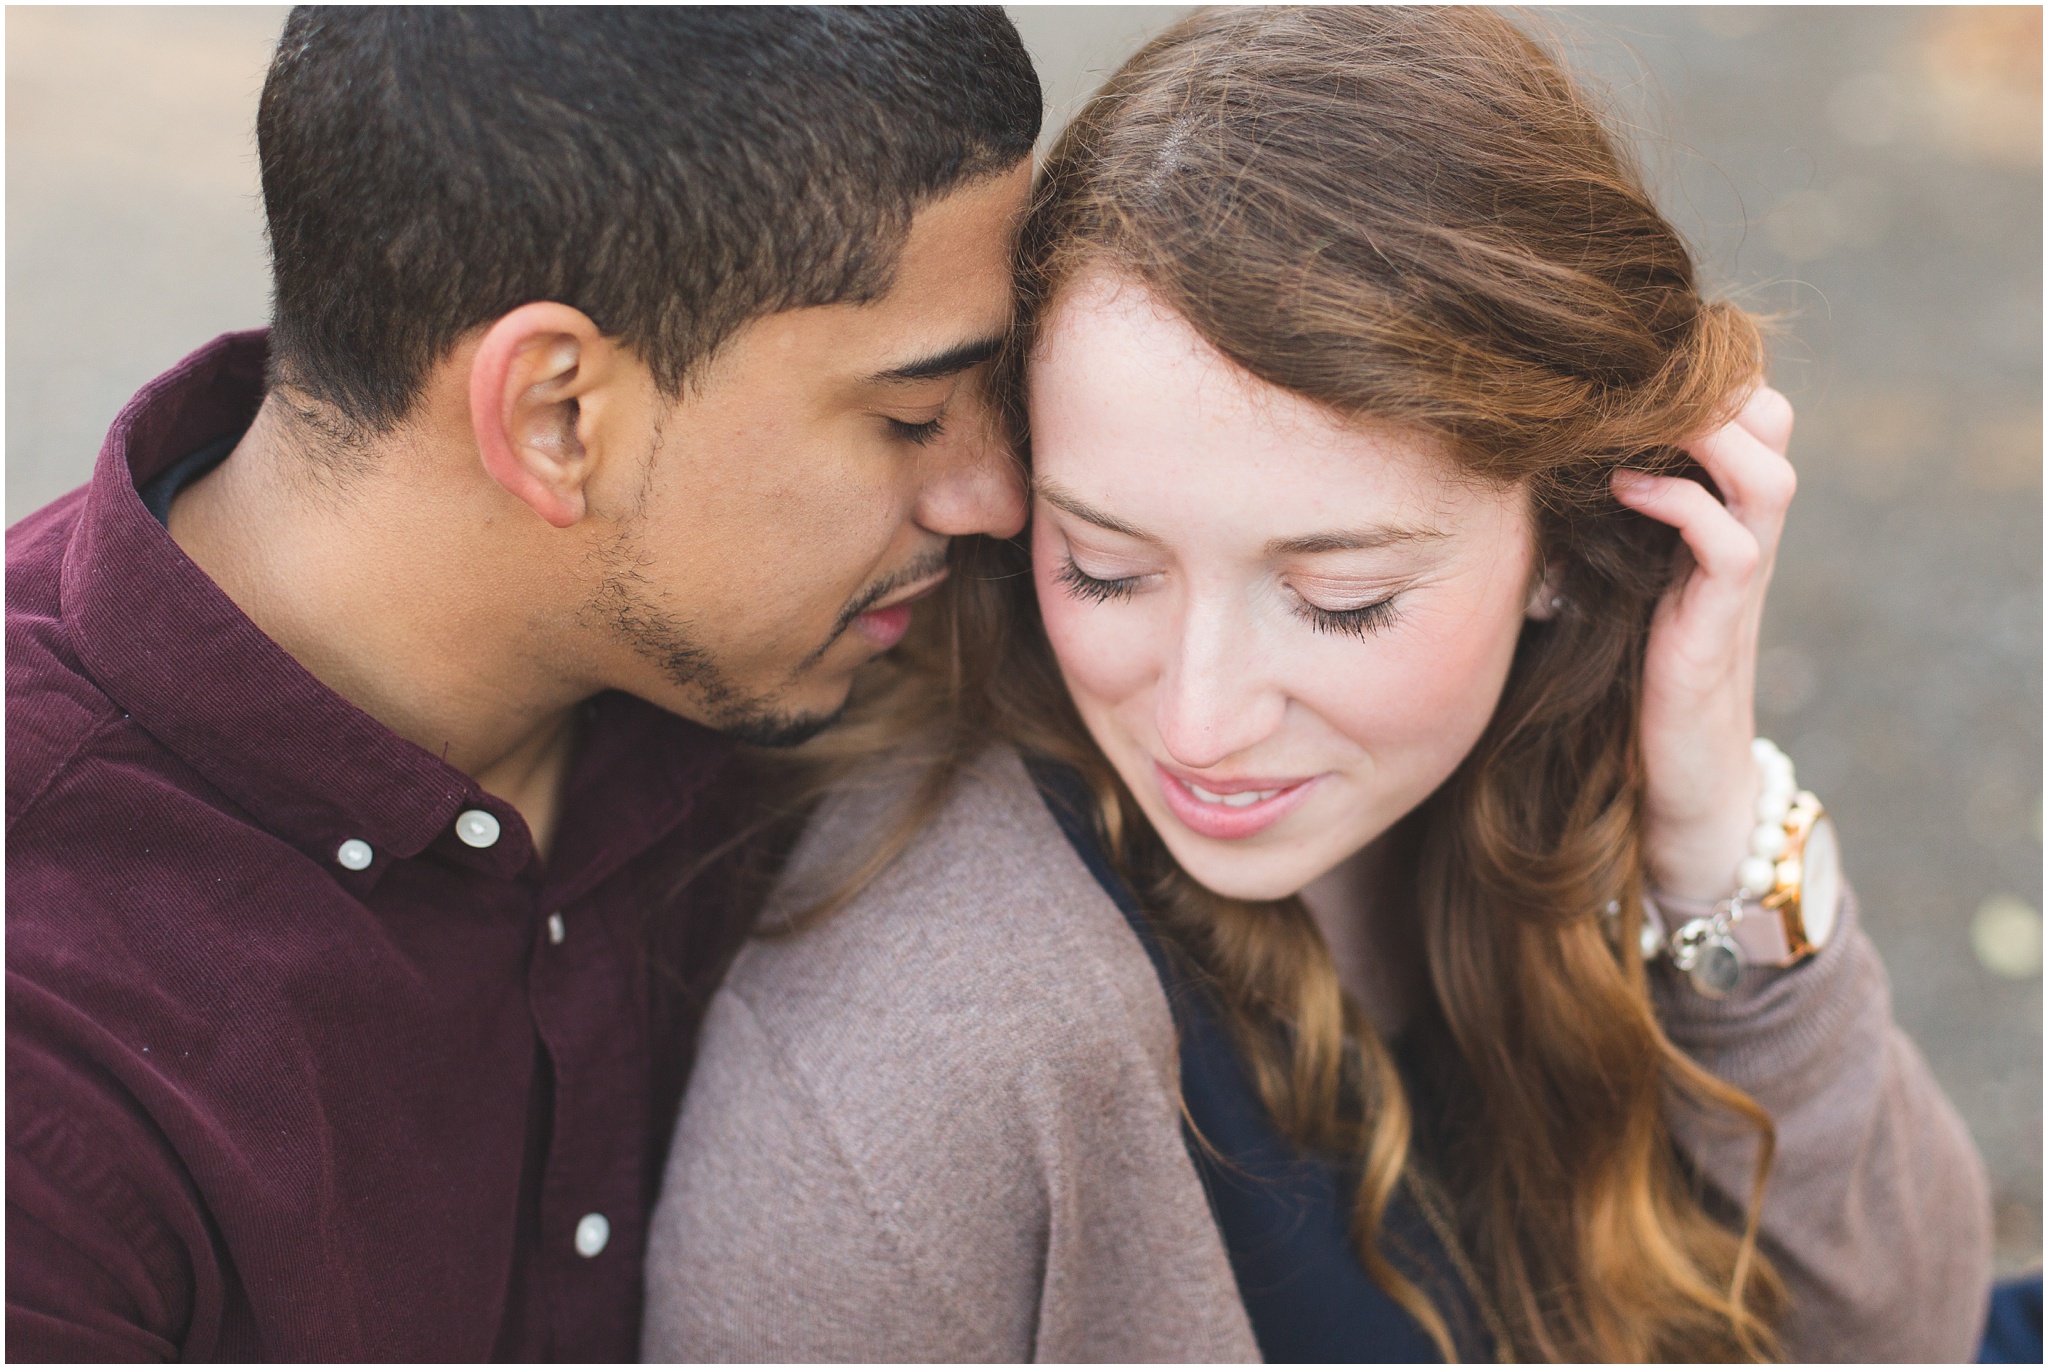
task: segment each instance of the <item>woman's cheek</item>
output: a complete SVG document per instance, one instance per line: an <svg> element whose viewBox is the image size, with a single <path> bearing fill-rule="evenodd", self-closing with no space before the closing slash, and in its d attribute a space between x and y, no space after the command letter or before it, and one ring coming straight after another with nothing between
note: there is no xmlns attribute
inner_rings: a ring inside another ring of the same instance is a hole
<svg viewBox="0 0 2048 1369"><path fill-rule="evenodd" d="M1036 577L1041 613L1050 644L1071 692L1082 702L1115 703L1141 687L1146 674L1142 606L1124 601L1102 604L1079 601L1046 572Z"/></svg>
<svg viewBox="0 0 2048 1369"><path fill-rule="evenodd" d="M1484 602L1444 609L1413 619L1349 670L1326 668L1300 672L1310 697L1305 700L1340 731L1390 763L1398 756L1441 779L1451 771L1479 738L1496 707L1521 626L1521 615Z"/></svg>

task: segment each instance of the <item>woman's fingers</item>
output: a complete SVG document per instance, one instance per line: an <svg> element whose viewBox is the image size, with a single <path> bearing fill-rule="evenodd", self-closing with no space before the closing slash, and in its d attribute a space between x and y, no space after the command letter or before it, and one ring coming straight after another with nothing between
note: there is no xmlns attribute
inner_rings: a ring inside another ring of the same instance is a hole
<svg viewBox="0 0 2048 1369"><path fill-rule="evenodd" d="M1788 398L1768 386L1760 386L1750 397L1734 421L1764 445L1782 456L1787 452L1794 423L1794 412Z"/></svg>
<svg viewBox="0 0 2048 1369"><path fill-rule="evenodd" d="M1737 419L1705 437L1688 444L1685 449L1706 469L1727 499L1730 510L1757 533L1773 541L1796 489L1796 474L1782 452L1766 443Z"/></svg>
<svg viewBox="0 0 2048 1369"><path fill-rule="evenodd" d="M1674 645L1681 655L1708 649L1720 651L1733 642L1728 633L1754 629L1785 517L1797 480L1782 451L1793 425L1790 405L1777 392L1762 388L1750 397L1736 420L1686 446L1714 480L1726 502L1697 480L1624 470L1615 472L1611 487L1621 504L1677 529L1694 562L1667 604Z"/></svg>
<svg viewBox="0 0 2048 1369"><path fill-rule="evenodd" d="M1612 484L1617 499L1626 506L1677 529L1704 575L1737 591L1745 589L1763 561L1764 549L1759 537L1698 482L1680 477L1666 477L1625 470L1616 472Z"/></svg>
<svg viewBox="0 0 2048 1369"><path fill-rule="evenodd" d="M1784 454L1794 419L1790 403L1776 391L1763 386L1751 395L1736 418L1713 432L1681 445L1711 476L1733 518L1747 528L1767 555L1775 549L1797 483L1796 474Z"/></svg>

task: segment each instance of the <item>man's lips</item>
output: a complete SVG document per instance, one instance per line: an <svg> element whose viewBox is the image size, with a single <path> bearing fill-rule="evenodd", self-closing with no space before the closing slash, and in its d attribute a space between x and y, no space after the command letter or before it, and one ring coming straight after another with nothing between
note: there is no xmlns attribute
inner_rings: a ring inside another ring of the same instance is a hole
<svg viewBox="0 0 2048 1369"><path fill-rule="evenodd" d="M883 604L865 611L855 619L855 627L880 650L888 650L897 644L907 632L911 620L912 604L930 595L944 582L949 572L942 572L937 576Z"/></svg>
<svg viewBox="0 0 2048 1369"><path fill-rule="evenodd" d="M1200 778L1174 771L1155 761L1155 772L1164 801L1181 823L1199 835L1220 840L1242 839L1269 828L1300 806L1314 789L1320 776L1301 778Z"/></svg>

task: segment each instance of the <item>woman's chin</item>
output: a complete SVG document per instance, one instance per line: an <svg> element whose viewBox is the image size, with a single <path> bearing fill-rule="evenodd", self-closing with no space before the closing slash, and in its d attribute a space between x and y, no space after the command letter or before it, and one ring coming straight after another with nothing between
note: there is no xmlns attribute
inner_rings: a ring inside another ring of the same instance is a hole
<svg viewBox="0 0 2048 1369"><path fill-rule="evenodd" d="M1222 897L1251 902L1277 901L1297 894L1321 873L1311 852L1279 850L1217 852L1212 845L1188 834L1162 832L1165 843L1182 870L1207 890Z"/></svg>

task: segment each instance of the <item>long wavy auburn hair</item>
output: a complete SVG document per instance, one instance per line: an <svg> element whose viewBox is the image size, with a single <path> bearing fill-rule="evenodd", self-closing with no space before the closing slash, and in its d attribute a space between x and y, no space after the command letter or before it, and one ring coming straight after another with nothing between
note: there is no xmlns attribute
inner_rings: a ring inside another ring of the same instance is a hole
<svg viewBox="0 0 2048 1369"><path fill-rule="evenodd" d="M1410 1078L1337 977L1330 951L1298 897L1263 904L1218 897L1181 872L1088 735L1065 692L1038 616L1024 541L963 540L954 576L894 657L866 680L848 723L812 745L802 762L818 777L888 748L921 769L904 821L817 913L827 913L910 844L964 763L996 738L1075 766L1095 793L1100 831L1165 939L1212 989L1276 1123L1302 1146L1339 1157L1357 1177L1353 1235L1367 1271L1456 1357L1445 1309L1382 1250L1387 1207L1404 1189L1446 1240L1501 1358L1616 1361L1769 1357L1783 1290L1756 1247L1757 1212L1774 1142L1768 1115L1671 1046L1654 1015L1637 941L1644 882L1639 696L1651 615L1677 564L1672 530L1622 509L1608 491L1614 469L1693 470L1672 444L1726 420L1762 373L1758 325L1737 308L1702 300L1690 255L1563 66L1513 23L1485 9L1231 9L1194 15L1138 52L1066 129L1043 168L1019 248L1021 328L999 384L1021 441L1025 364L1037 329L1083 270L1139 282L1251 375L1344 415L1440 435L1472 477L1526 487L1546 575L1566 606L1526 628L1491 724L1451 778L1400 826L1393 889L1421 931L1428 991L1403 1035ZM1707 1194L1673 1145L1667 1107L1714 1109L1757 1135L1757 1177L1745 1213ZM1430 1106L1410 1108L1418 1079Z"/></svg>

